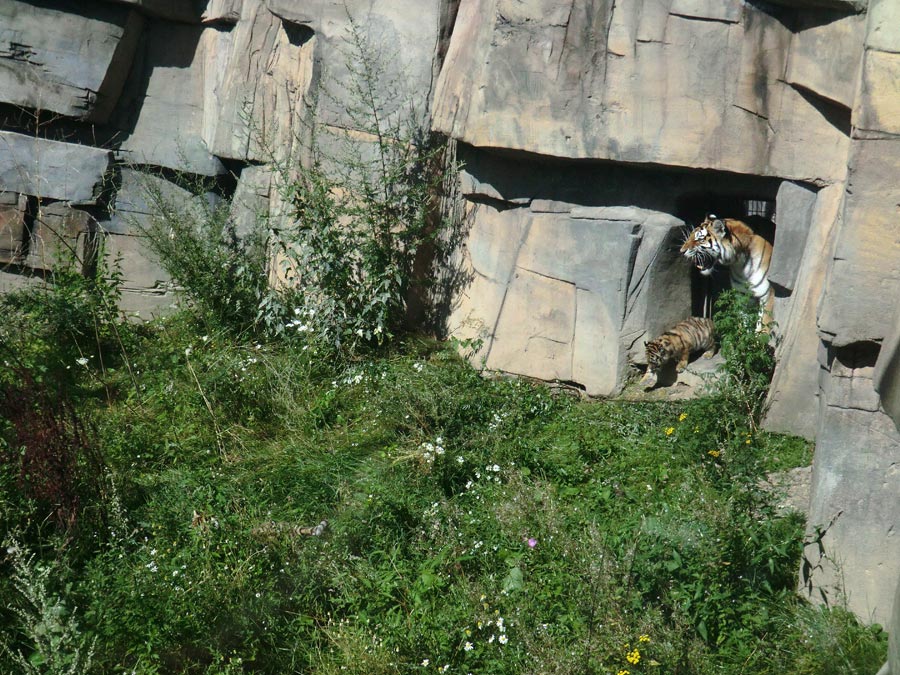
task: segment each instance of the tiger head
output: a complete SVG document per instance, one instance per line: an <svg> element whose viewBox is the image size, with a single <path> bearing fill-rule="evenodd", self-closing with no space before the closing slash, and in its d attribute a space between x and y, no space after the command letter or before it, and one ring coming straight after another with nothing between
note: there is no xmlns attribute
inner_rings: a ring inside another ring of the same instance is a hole
<svg viewBox="0 0 900 675"><path fill-rule="evenodd" d="M711 213L704 221L690 232L679 251L694 264L703 276L711 275L717 263L729 264L730 253L733 247L730 241L730 233L726 222Z"/></svg>
<svg viewBox="0 0 900 675"><path fill-rule="evenodd" d="M655 340L645 344L645 349L647 364L647 372L654 372L659 370L669 358L669 354L659 340Z"/></svg>

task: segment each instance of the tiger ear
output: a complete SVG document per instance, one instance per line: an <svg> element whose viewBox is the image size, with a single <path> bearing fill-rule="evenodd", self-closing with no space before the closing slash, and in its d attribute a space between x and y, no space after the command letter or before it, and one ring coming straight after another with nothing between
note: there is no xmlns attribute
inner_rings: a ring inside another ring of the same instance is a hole
<svg viewBox="0 0 900 675"><path fill-rule="evenodd" d="M710 216L713 220L712 225L713 232L718 236L723 237L728 235L728 229L726 224L724 220L715 218L715 216Z"/></svg>

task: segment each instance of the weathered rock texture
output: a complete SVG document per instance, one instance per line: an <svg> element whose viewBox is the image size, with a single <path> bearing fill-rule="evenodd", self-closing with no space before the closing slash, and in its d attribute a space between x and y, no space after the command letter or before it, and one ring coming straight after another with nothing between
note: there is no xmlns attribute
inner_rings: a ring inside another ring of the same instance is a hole
<svg viewBox="0 0 900 675"><path fill-rule="evenodd" d="M379 96L400 107L406 91L418 95L420 118L455 141L465 166L459 185L460 245L442 300L449 334L478 341L476 363L536 378L572 381L594 395L619 392L630 364L641 364L644 342L678 319L708 311L712 284L699 279L677 255L678 231L710 212L733 217L775 214L772 275L779 346L766 427L817 439L809 531L831 524L824 539L828 561L839 561L849 606L867 619L886 620L900 551L894 528L900 502L900 440L886 413L898 417L897 338L891 338L900 291L900 0L643 0L420 0L412 11L407 0L309 0L84 0L5 1L0 12L0 292L24 286L71 251L77 258L99 235L122 261L125 309L147 315L174 303L172 281L147 254L138 233L151 214L143 193L147 186L181 201L193 199L174 182L176 171L208 186L210 199L229 198L238 233L258 227L258 216L282 217L284 202L275 179L283 166L303 159L311 121L328 128L335 153L346 139L372 140L360 132L348 60L353 34L387 65ZM823 564L812 583L829 588L839 575Z"/></svg>

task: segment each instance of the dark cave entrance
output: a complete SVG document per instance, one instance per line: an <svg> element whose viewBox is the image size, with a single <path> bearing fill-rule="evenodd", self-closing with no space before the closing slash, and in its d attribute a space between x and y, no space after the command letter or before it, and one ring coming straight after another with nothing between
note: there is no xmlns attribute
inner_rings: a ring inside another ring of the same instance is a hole
<svg viewBox="0 0 900 675"><path fill-rule="evenodd" d="M705 192L682 195L676 200L676 215L686 223L686 232L694 228L710 214L723 218L732 218L741 220L749 225L755 232L774 244L776 223L776 203L774 196L749 193L738 193L734 194ZM692 316L711 317L715 302L722 291L731 287L730 275L727 269L717 267L712 276L703 276L692 265L691 272Z"/></svg>

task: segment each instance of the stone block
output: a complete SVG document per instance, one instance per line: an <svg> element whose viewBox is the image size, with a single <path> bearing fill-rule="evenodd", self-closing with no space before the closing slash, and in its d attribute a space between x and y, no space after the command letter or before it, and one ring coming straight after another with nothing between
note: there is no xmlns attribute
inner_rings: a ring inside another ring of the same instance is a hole
<svg viewBox="0 0 900 675"><path fill-rule="evenodd" d="M785 78L789 83L806 89L848 108L852 107L856 93L860 59L863 52L865 33L865 15L835 13L831 21L823 22L822 12L800 14L800 24L791 42Z"/></svg>
<svg viewBox="0 0 900 675"><path fill-rule="evenodd" d="M866 45L869 49L890 52L900 52L900 5L894 0L869 0L867 13L868 21L866 37Z"/></svg>
<svg viewBox="0 0 900 675"><path fill-rule="evenodd" d="M25 249L26 236L25 219L25 214L27 206L27 198L23 195L12 193L0 193L0 263L7 263L18 261Z"/></svg>
<svg viewBox="0 0 900 675"><path fill-rule="evenodd" d="M766 173L815 184L842 181L846 175L846 160L850 144L848 111L839 106L832 106L821 99L807 94L790 86L782 86L777 115L770 119L774 133L769 147Z"/></svg>
<svg viewBox="0 0 900 675"><path fill-rule="evenodd" d="M84 0L76 11L63 5L37 4L9 0L0 7L0 96L3 102L35 110L39 110L99 123L105 122L117 101L129 69L142 27L141 16L127 9L92 0Z"/></svg>
<svg viewBox="0 0 900 675"><path fill-rule="evenodd" d="M897 298L900 294L900 224L897 217L898 196L896 178L900 173L900 140L854 140L850 159L849 176L841 226L835 237L833 256L820 311L819 328L836 347L868 340L880 341L889 333Z"/></svg>
<svg viewBox="0 0 900 675"><path fill-rule="evenodd" d="M27 271L23 271L22 273L10 271L6 269L0 268L0 295L4 295L16 291L37 286L44 282L40 277L32 275Z"/></svg>
<svg viewBox="0 0 900 675"><path fill-rule="evenodd" d="M892 595L888 591L900 576L900 538L896 531L897 506L900 502L900 434L889 416L879 409L872 382L872 365L845 363L835 358L830 369L823 372L820 424L814 459L807 532L812 536L816 527L827 528L823 541L825 557L820 559L816 546L807 546L806 555L814 565L822 565L812 575L813 599L817 599L819 589L824 590L834 602L846 597L848 608L867 622L887 623L892 611Z"/></svg>
<svg viewBox="0 0 900 675"><path fill-rule="evenodd" d="M202 13L201 20L203 24L227 24L232 25L237 23L241 17L243 4L244 0L209 0L205 8Z"/></svg>
<svg viewBox="0 0 900 675"><path fill-rule="evenodd" d="M632 264L638 241L634 235L640 224L630 221L609 221L578 218L574 210L568 218L552 214L532 214L530 221L530 227L517 259L517 267L547 277L572 283L578 288L601 294L618 308L619 322L624 311L624 295L623 280Z"/></svg>
<svg viewBox="0 0 900 675"><path fill-rule="evenodd" d="M690 272L678 255L676 242L683 222L666 214L630 206L582 206L544 198L531 201L530 206L501 209L480 203L471 208L471 226L466 240L461 270L468 281L455 298L448 326L450 334L460 339L479 339L483 343L474 360L485 358L487 367L542 379L574 380L592 395L609 395L622 386L627 354L647 332L690 315Z"/></svg>
<svg viewBox="0 0 900 675"><path fill-rule="evenodd" d="M260 231L261 220L269 214L270 196L272 185L272 170L266 166L247 166L242 171L232 198L230 209L230 214L235 233L240 239Z"/></svg>
<svg viewBox="0 0 900 675"><path fill-rule="evenodd" d="M575 324L576 288L574 284L543 276L517 267L507 289L485 365L490 369L533 377L544 380L559 380L568 381L572 379L572 359Z"/></svg>
<svg viewBox="0 0 900 675"><path fill-rule="evenodd" d="M793 290L799 266L798 262L802 260L816 202L816 191L811 188L788 181L783 181L776 196L776 219L777 225L772 257L770 263L768 275L770 281L788 290Z"/></svg>
<svg viewBox="0 0 900 675"><path fill-rule="evenodd" d="M475 0L462 4L434 94L434 128L475 146L521 150L553 157L602 159L715 169L823 183L843 179L850 119L840 120L836 128L830 100L810 101L783 80L792 32L778 16L746 3L667 2L594 4L589 11L575 3L564 26L553 22L558 3L553 0L529 2L510 16L499 10L501 0ZM848 44L834 60L858 56L859 45ZM595 39L608 34L608 43Z"/></svg>
<svg viewBox="0 0 900 675"><path fill-rule="evenodd" d="M42 197L48 199L84 203L92 203L103 185L112 157L109 151L92 147L43 139L7 131L0 131L0 190Z"/></svg>
<svg viewBox="0 0 900 675"><path fill-rule="evenodd" d="M622 348L618 340L609 339L620 332L621 319L617 312L618 307L609 305L608 299L599 293L579 288L576 292L576 313L573 346L571 379L584 385L586 394L593 396L607 396L616 393L621 386L625 360Z"/></svg>
<svg viewBox="0 0 900 675"><path fill-rule="evenodd" d="M410 104L427 125L426 100L421 94L432 90L435 56L438 50L441 13L444 4L439 0L422 0L416 3L414 12L406 0L385 0L375 3L365 0L323 0L313 3L298 3L291 0L264 0L268 10L296 31L302 28L315 34L316 62L322 65L322 88L318 103L317 119L327 126L348 129L361 129L359 115L352 112L366 106L353 91L361 82L350 72L360 60L351 47L349 14L355 23L362 43L382 73L377 82L373 82L374 97L383 108L382 115L406 114ZM363 123L371 124L370 116L365 113Z"/></svg>
<svg viewBox="0 0 900 675"><path fill-rule="evenodd" d="M173 291L171 276L156 263L153 255L147 247L142 236L129 234L119 234L105 227L105 223L100 223L100 231L104 233L107 264L113 265L116 260L120 261L122 277L122 290L134 293L143 293L153 296L164 295ZM172 304L170 298L167 303Z"/></svg>
<svg viewBox="0 0 900 675"><path fill-rule="evenodd" d="M120 148L123 158L131 164L158 166L208 176L225 173L225 168L213 154L203 137L205 80L204 65L206 53L216 46L220 32L198 26L153 20L147 22L144 39L135 59L135 68L122 97L123 101L115 119L116 126L126 132Z"/></svg>
<svg viewBox="0 0 900 675"><path fill-rule="evenodd" d="M304 100L308 95L313 79L314 52L316 44L311 29L286 22L271 13L260 0L246 0L242 5L240 19L230 32L209 36L216 46L206 49L206 84L202 134L207 144L217 156L246 161L286 161L298 139L306 133L308 105Z"/></svg>
<svg viewBox="0 0 900 675"><path fill-rule="evenodd" d="M880 349L873 376L874 386L879 395L883 409L890 415L897 425L900 426L900 314L896 310L892 328L885 338Z"/></svg>
<svg viewBox="0 0 900 675"><path fill-rule="evenodd" d="M804 249L799 251L793 262L797 270L792 292L776 312L775 318L777 329L776 367L768 395L764 427L769 431L793 434L812 440L816 436L819 405L819 365L818 354L820 343L817 327L817 308L825 283L831 251L844 196L844 186L839 184L820 189L815 196L815 204Z"/></svg>
<svg viewBox="0 0 900 675"><path fill-rule="evenodd" d="M887 134L900 135L900 54L869 50L865 54L863 61L862 84L854 113L854 125L858 130L882 132Z"/></svg>
<svg viewBox="0 0 900 675"><path fill-rule="evenodd" d="M735 23L741 20L743 9L743 3L739 0L671 0L670 14L702 19Z"/></svg>
<svg viewBox="0 0 900 675"><path fill-rule="evenodd" d="M88 242L96 228L96 222L91 215L84 211L72 208L61 202L56 202L40 207L33 222L28 253L24 264L35 269L51 270L59 265L73 264L80 269L90 251Z"/></svg>
<svg viewBox="0 0 900 675"><path fill-rule="evenodd" d="M475 272L493 281L506 285L512 277L514 267L528 230L529 214L527 210L517 208L502 210L486 205L476 205L471 214L472 223L466 243L469 258Z"/></svg>

